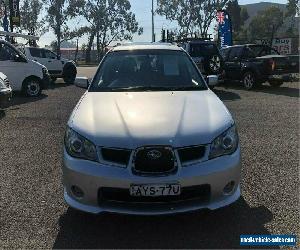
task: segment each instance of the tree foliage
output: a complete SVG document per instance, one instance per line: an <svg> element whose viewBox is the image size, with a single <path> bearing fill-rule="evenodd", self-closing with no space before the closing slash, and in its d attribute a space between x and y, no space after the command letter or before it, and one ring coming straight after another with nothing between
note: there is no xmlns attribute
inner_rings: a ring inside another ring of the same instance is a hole
<svg viewBox="0 0 300 250"><path fill-rule="evenodd" d="M299 0L288 0L287 7L286 17L287 16L295 16L297 14L299 15L300 14L299 7Z"/></svg>
<svg viewBox="0 0 300 250"><path fill-rule="evenodd" d="M165 16L167 20L173 21L177 22L179 27L178 31L178 35L182 38L195 35L203 37L207 37L209 28L216 15L216 11L225 7L229 0L158 0L157 13L160 15Z"/></svg>
<svg viewBox="0 0 300 250"><path fill-rule="evenodd" d="M23 0L22 4L20 7L21 22L21 26L22 30L29 32L27 33L32 33L32 31L34 35L40 35L45 32L44 31L43 26L44 24L42 20L40 20L39 16L41 12L43 4L40 0Z"/></svg>
<svg viewBox="0 0 300 250"><path fill-rule="evenodd" d="M270 43L271 43L275 35L278 30L283 24L284 19L284 15L282 11L278 8L274 6L273 6L263 11L260 11L257 16L254 17L251 22L249 26L249 38L253 41L256 39L269 39Z"/></svg>
<svg viewBox="0 0 300 250"><path fill-rule="evenodd" d="M97 41L96 40L98 55L99 58L106 47L110 45L113 40L132 40L133 36L136 33L140 34L144 31L139 26L135 16L131 11L131 5L129 0L112 0L108 1L104 0L81 0L81 6L77 9L77 13L81 15L86 19L89 24L86 29L89 31L89 41L87 45L87 53L90 52L95 36ZM89 61L89 54L88 53L87 60Z"/></svg>
<svg viewBox="0 0 300 250"><path fill-rule="evenodd" d="M45 20L48 24L48 28L52 29L57 39L56 44L57 52L60 56L60 46L62 41L69 40L75 37L82 35L84 29L79 29L75 28L74 30L70 30L68 25L68 21L76 16L75 10L81 2L77 0L43 0L43 2L46 6L47 15L45 16Z"/></svg>
<svg viewBox="0 0 300 250"><path fill-rule="evenodd" d="M226 9L231 18L232 24L232 31L238 33L241 29L245 22L249 17L247 10L239 5L238 0L231 0L231 1L227 3Z"/></svg>

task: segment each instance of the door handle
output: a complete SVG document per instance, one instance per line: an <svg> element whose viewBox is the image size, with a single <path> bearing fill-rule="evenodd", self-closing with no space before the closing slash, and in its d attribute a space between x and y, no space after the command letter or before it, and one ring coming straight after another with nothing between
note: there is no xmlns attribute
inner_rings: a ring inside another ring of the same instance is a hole
<svg viewBox="0 0 300 250"><path fill-rule="evenodd" d="M33 59L33 61L38 61L35 59Z"/></svg>
<svg viewBox="0 0 300 250"><path fill-rule="evenodd" d="M52 62L50 59L48 62Z"/></svg>

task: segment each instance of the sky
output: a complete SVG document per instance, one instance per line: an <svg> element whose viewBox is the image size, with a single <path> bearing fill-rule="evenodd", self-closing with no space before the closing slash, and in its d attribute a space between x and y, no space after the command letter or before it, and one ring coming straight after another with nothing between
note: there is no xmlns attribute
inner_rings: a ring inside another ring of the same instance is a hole
<svg viewBox="0 0 300 250"><path fill-rule="evenodd" d="M138 42L144 42L151 41L151 0L129 0L131 4L132 8L132 12L135 13L138 22L140 26L144 28L144 32L141 36L135 35L133 41ZM155 29L156 37L160 39L161 28L170 29L176 27L176 25L162 17L155 14ZM40 38L39 45L42 47L51 43L51 41L55 40L55 37L52 32L48 32ZM261 2L263 1L251 0L239 0L239 4L243 5L244 4L248 4ZM262 2L269 2L280 3L284 4L287 3L287 0L266 0ZM84 36L79 40L79 44L86 43L88 37ZM71 25L77 26L81 21L77 22ZM153 1L156 3L156 0Z"/></svg>

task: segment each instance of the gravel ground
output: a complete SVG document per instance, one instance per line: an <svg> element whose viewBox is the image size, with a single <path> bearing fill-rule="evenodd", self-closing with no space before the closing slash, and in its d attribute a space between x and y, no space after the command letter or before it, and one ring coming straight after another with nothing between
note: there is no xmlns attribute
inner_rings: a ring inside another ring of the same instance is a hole
<svg viewBox="0 0 300 250"><path fill-rule="evenodd" d="M106 214L97 216L80 213L68 208L64 203L61 181L61 161L64 130L70 113L85 90L58 82L54 87L48 90L38 99L25 98L15 95L12 106L4 112L0 112L0 226L0 248L209 248L239 248L239 234L299 234L299 208L298 131L299 83L288 83L277 89L273 89L266 85L256 91L249 92L234 86L228 88L217 87L215 92L225 103L236 119L241 140L243 161L242 180L242 198L236 203L228 207L214 211L201 211L188 214L149 217ZM92 75L95 68L79 68L79 75Z"/></svg>

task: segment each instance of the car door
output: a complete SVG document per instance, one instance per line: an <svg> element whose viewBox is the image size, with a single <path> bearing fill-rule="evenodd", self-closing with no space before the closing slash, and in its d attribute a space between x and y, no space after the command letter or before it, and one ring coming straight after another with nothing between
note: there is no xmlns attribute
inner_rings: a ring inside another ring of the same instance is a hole
<svg viewBox="0 0 300 250"><path fill-rule="evenodd" d="M18 91L22 89L22 83L27 72L27 60L15 49L10 45L6 43L1 43L0 41L0 72L4 73L8 78L11 84L11 86L14 91Z"/></svg>
<svg viewBox="0 0 300 250"><path fill-rule="evenodd" d="M45 60L43 52L43 50L39 48L29 48L28 47L29 51L31 57L30 58L34 61L38 62L48 68L48 67L47 63L48 64L47 60Z"/></svg>
<svg viewBox="0 0 300 250"><path fill-rule="evenodd" d="M227 58L224 64L226 66L224 66L226 73L226 78L233 80L239 80L241 76L241 59L244 47L242 46L238 46L240 47L232 47L228 53L228 54Z"/></svg>
<svg viewBox="0 0 300 250"><path fill-rule="evenodd" d="M62 64L61 60L58 60L58 56L56 54L49 50L45 49L43 49L44 57L47 62L48 67L47 65L48 70L51 75L61 75L62 71Z"/></svg>

